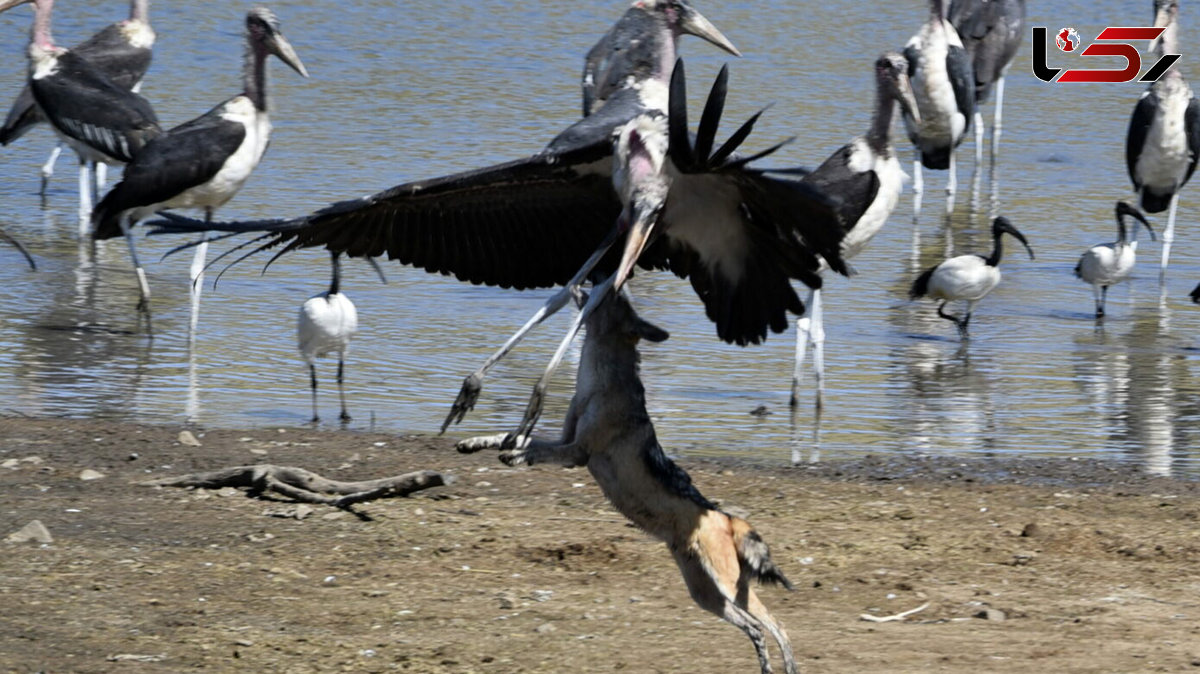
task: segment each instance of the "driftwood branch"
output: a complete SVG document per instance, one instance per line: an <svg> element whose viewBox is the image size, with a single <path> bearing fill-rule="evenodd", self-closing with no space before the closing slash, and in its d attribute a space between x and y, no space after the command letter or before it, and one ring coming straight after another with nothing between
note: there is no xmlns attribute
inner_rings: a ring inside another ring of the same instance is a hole
<svg viewBox="0 0 1200 674"><path fill-rule="evenodd" d="M330 480L316 473L296 467L264 464L232 467L213 471L143 482L143 486L182 487L213 489L228 487L246 488L254 495L272 492L297 501L345 508L358 503L385 498L404 496L429 488L449 484L453 478L431 470L418 471L388 478L362 481L346 481Z"/></svg>

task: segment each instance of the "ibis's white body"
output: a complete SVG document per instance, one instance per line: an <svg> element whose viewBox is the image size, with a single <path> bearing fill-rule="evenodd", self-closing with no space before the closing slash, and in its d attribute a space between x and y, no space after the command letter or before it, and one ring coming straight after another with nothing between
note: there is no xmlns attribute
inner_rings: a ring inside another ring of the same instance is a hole
<svg viewBox="0 0 1200 674"><path fill-rule="evenodd" d="M927 297L949 301L962 300L973 302L979 301L993 290L1001 280L1001 274L998 268L987 264L987 260L977 255L971 254L951 258L939 264L929 280Z"/></svg>
<svg viewBox="0 0 1200 674"><path fill-rule="evenodd" d="M341 358L347 350L350 340L357 330L357 314L355 306L344 293L322 293L311 298L304 303L299 311L298 326L299 350L305 361L312 365L316 358L335 353Z"/></svg>
<svg viewBox="0 0 1200 674"><path fill-rule="evenodd" d="M1126 242L1115 242L1093 246L1082 255L1079 262L1079 277L1085 282L1095 286L1107 287L1128 279L1135 265L1136 255L1133 246Z"/></svg>

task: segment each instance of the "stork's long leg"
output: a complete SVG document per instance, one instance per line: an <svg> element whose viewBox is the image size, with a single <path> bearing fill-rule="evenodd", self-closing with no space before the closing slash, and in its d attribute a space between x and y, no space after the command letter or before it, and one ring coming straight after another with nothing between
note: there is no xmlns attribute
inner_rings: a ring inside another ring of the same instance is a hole
<svg viewBox="0 0 1200 674"><path fill-rule="evenodd" d="M150 312L149 308L150 290L144 270L140 264L131 230L131 224L127 217L121 216L121 228L127 242L137 278L139 287L140 295L138 310L146 315L148 326Z"/></svg>
<svg viewBox="0 0 1200 674"><path fill-rule="evenodd" d="M79 227L81 236L87 236L90 228L90 218L93 207L91 188L90 167L88 161L81 157L79 167Z"/></svg>
<svg viewBox="0 0 1200 674"><path fill-rule="evenodd" d="M921 209L923 194L923 180L920 148L916 149L915 153L913 177L914 211L914 223L918 222Z"/></svg>
<svg viewBox="0 0 1200 674"><path fill-rule="evenodd" d="M1004 94L1005 77L1002 73L996 84L995 107L991 138L990 159L993 170L995 165L1002 132L1002 113Z"/></svg>
<svg viewBox="0 0 1200 674"><path fill-rule="evenodd" d="M208 247L208 242L205 240L197 245L189 272L191 283L190 291L191 299L191 309L189 325L189 340L193 340L197 329L200 301L202 292L206 259ZM211 223L212 208L205 208L205 224Z"/></svg>
<svg viewBox="0 0 1200 674"><path fill-rule="evenodd" d="M510 434L510 438L530 437L541 414L546 390L550 380L585 321L613 288L613 277L611 276L602 283L594 288L587 302L577 316L560 344L542 376L536 384L523 418L516 431ZM506 444L503 449L510 449L512 445Z"/></svg>
<svg viewBox="0 0 1200 674"><path fill-rule="evenodd" d="M946 190L947 197L946 212L951 213L954 208L957 186L956 159L957 150L951 148L949 159L949 173Z"/></svg>
<svg viewBox="0 0 1200 674"><path fill-rule="evenodd" d="M819 290L809 288L805 302L806 312L797 321L796 347L791 392L789 403L792 408L798 406L800 382L802 377L803 365L807 352L807 348L812 339L812 331L814 299Z"/></svg>
<svg viewBox="0 0 1200 674"><path fill-rule="evenodd" d="M49 181L53 174L55 165L63 150L63 144L61 141L56 144L45 163L41 167L41 186L39 194L43 199L46 195Z"/></svg>
<svg viewBox="0 0 1200 674"><path fill-rule="evenodd" d="M97 201L99 197L99 191L105 187L107 180L107 164L103 162L97 162L95 166L94 177L94 186L95 188L94 195Z"/></svg>
<svg viewBox="0 0 1200 674"><path fill-rule="evenodd" d="M563 308L571 299L579 297L581 286L615 241L619 231L614 227L605 238L597 249L576 274L560 291L556 293L513 335L474 372L466 378L454 403L441 428L443 434L451 423L458 424L475 405L481 392L482 382L487 373L501 360L536 326Z"/></svg>
<svg viewBox="0 0 1200 674"><path fill-rule="evenodd" d="M980 171L983 163L983 144L984 140L983 119L982 113L977 106L974 114L975 152L975 172Z"/></svg>
<svg viewBox="0 0 1200 674"><path fill-rule="evenodd" d="M1170 249L1175 237L1174 231L1176 214L1179 196L1178 189L1176 185L1176 190L1170 201L1168 215L1168 223L1166 228L1162 235L1162 251L1160 273L1160 280L1164 279L1169 260Z"/></svg>

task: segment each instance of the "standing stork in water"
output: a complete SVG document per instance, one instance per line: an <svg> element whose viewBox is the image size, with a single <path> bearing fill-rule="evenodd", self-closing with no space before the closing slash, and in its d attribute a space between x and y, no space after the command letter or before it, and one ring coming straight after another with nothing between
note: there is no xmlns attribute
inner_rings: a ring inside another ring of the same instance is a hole
<svg viewBox="0 0 1200 674"><path fill-rule="evenodd" d="M1001 137L1005 76L1025 37L1024 26L1026 12L1025 0L951 0L948 19L956 29L973 66L975 101L974 121L976 170L982 165L984 132L981 107L995 89L995 107L991 135L991 157L994 164Z"/></svg>
<svg viewBox="0 0 1200 674"><path fill-rule="evenodd" d="M1076 277L1093 286L1095 298L1095 318L1100 319L1105 316L1106 295L1108 287L1127 279L1131 274L1136 261L1136 235L1133 242L1128 240L1125 216L1132 216L1146 228L1153 241L1155 234L1143 214L1136 208L1122 201L1117 203L1115 211L1119 238L1114 242L1095 245L1087 250L1081 257L1075 268Z"/></svg>
<svg viewBox="0 0 1200 674"><path fill-rule="evenodd" d="M923 189L922 166L934 170L950 170L947 185L947 211L952 210L957 185L955 159L955 151L966 135L975 114L974 76L970 59L955 28L947 19L947 0L931 0L930 18L905 46L904 55L909 65L908 73L921 117L904 114L905 125L910 139L917 151L914 166L914 212L919 215Z"/></svg>
<svg viewBox="0 0 1200 674"><path fill-rule="evenodd" d="M137 93L151 62L151 50L156 37L149 23L149 0L131 0L130 18L107 26L86 41L69 50L92 64L115 84ZM45 120L35 102L30 86L26 84L11 107L0 131L0 145L8 145ZM40 193L44 196L62 147L61 141L53 150L41 170L42 179ZM104 163L96 165L98 186L104 186Z"/></svg>
<svg viewBox="0 0 1200 674"><path fill-rule="evenodd" d="M583 97L583 115L587 117L601 109L612 95L628 87L631 82L643 81L653 76L654 69L662 67L661 59L676 52L678 38L685 34L699 37L735 56L741 55L735 46L686 0L634 0L632 5L621 18L587 53L581 82ZM666 48L669 41L671 49L669 55Z"/></svg>
<svg viewBox="0 0 1200 674"><path fill-rule="evenodd" d="M1179 190L1188 182L1194 172L1200 151L1200 104L1194 96L1192 90L1177 68L1172 67L1141 96L1131 118L1126 144L1126 161L1129 174L1140 200L1142 209L1149 213L1168 211L1168 223L1162 235L1162 250L1160 279L1164 278L1173 241ZM1157 57L1178 53L1178 0L1155 0L1155 26L1166 29L1151 47Z"/></svg>
<svg viewBox="0 0 1200 674"><path fill-rule="evenodd" d="M1032 260L1034 254L1023 234L1016 229L1007 218L997 217L992 224L993 252L987 257L975 254L962 255L946 260L924 272L915 280L910 289L910 299L925 297L942 301L937 310L938 316L955 323L962 339L968 339L968 325L975 305L995 288L1001 280L1001 274L998 268L1003 253L1002 234L1010 234L1024 245ZM944 308L950 301L967 301L967 308L962 318L945 313Z"/></svg>
<svg viewBox="0 0 1200 674"><path fill-rule="evenodd" d="M845 235L841 244L841 256L847 260L859 253L884 225L897 204L906 177L894 150L891 131L893 114L897 105L919 123L920 115L907 74L908 63L900 53L888 52L879 57L874 68L876 87L874 115L867 134L840 148L819 167L803 178L804 182L841 201L839 216ZM805 303L807 311L797 322L797 341L790 404L797 406L801 375L808 345L813 346L813 366L817 389L816 407L821 408L823 399L825 334L820 289L810 289Z"/></svg>
<svg viewBox="0 0 1200 674"><path fill-rule="evenodd" d="M80 160L80 228L86 229L98 188L94 166L99 162L117 165L125 164L148 142L161 133L154 111L144 98L113 82L96 66L72 51L54 46L51 36L51 16L53 0L0 0L0 12L31 1L35 6L35 17L29 49L30 67L29 86L37 106L63 141L78 153Z"/></svg>
<svg viewBox="0 0 1200 674"><path fill-rule="evenodd" d="M93 235L96 239L109 239L124 233L128 239L142 294L142 306L148 301L150 292L128 231L138 221L160 210L172 208L198 208L203 210L206 222L211 220L213 211L236 195L260 161L268 145L271 129L268 110L266 58L273 54L305 78L308 73L290 44L280 31L277 17L266 7L256 7L246 17L247 40L242 93L222 103L203 115L168 131L149 142L127 166L122 180L100 202L92 215ZM195 330L208 243L201 243L197 248L191 268L192 315L190 323Z"/></svg>
<svg viewBox="0 0 1200 674"><path fill-rule="evenodd" d="M25 258L32 270L36 271L36 264L34 259L24 246L20 242L20 241L10 235L2 229L0 229L0 241L6 242L14 246Z"/></svg>

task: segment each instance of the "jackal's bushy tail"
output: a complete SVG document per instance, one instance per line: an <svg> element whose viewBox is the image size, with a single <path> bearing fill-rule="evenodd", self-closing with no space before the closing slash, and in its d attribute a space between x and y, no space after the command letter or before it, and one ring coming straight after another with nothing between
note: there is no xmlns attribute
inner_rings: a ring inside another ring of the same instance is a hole
<svg viewBox="0 0 1200 674"><path fill-rule="evenodd" d="M762 583L779 584L792 591L793 586L778 566L771 559L769 547L754 528L745 520L735 517L731 517L734 539L740 563L744 571Z"/></svg>

